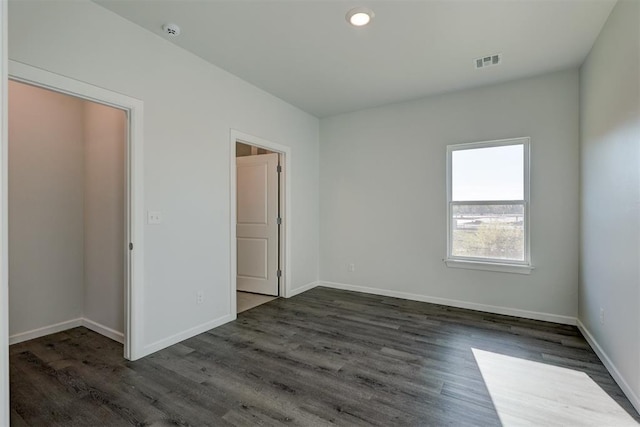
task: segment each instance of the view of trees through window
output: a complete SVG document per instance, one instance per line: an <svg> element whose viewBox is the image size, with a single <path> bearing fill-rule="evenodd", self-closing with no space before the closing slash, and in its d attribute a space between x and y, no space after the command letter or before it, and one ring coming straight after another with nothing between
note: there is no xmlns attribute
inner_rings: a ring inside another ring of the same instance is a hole
<svg viewBox="0 0 640 427"><path fill-rule="evenodd" d="M474 205L453 204L452 209L452 256L487 258L524 261L524 204L496 205Z"/></svg>
<svg viewBox="0 0 640 427"><path fill-rule="evenodd" d="M448 148L450 167L450 187L448 196L450 225L449 257L490 260L508 263L519 263L528 262L529 258L526 242L526 236L528 219L526 205L527 201L528 171L525 167L528 139L521 138L509 140L455 145Z"/></svg>

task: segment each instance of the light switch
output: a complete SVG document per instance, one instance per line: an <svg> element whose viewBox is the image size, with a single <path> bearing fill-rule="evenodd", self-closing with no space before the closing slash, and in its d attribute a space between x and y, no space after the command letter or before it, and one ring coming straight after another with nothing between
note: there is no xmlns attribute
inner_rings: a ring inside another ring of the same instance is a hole
<svg viewBox="0 0 640 427"><path fill-rule="evenodd" d="M147 223L150 224L161 224L162 222L162 213L158 211L148 211Z"/></svg>

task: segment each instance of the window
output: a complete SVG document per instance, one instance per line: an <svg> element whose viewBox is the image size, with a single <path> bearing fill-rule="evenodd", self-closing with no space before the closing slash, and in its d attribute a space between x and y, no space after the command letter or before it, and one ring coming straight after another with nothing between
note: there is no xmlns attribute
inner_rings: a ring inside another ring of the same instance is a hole
<svg viewBox="0 0 640 427"><path fill-rule="evenodd" d="M448 244L447 265L453 267L484 269L529 274L531 270L529 248L529 137L508 140L452 145L447 147Z"/></svg>

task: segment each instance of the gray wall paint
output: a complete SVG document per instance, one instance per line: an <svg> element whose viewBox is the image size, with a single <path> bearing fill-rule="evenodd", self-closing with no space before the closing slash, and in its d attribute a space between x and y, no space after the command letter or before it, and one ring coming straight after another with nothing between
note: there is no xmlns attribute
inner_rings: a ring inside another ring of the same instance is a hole
<svg viewBox="0 0 640 427"><path fill-rule="evenodd" d="M19 83L9 82L9 257L10 335L82 317L83 298L83 101L66 96Z"/></svg>
<svg viewBox="0 0 640 427"><path fill-rule="evenodd" d="M579 171L578 158L578 71L570 70L484 88L464 91L347 114L321 120L321 259L321 280L473 303L573 317L577 315ZM502 273L447 268L442 260L446 253L446 145L451 144L500 139L531 136L531 230L532 262L536 268L530 276ZM348 272L348 263L355 263L355 272Z"/></svg>
<svg viewBox="0 0 640 427"><path fill-rule="evenodd" d="M84 109L84 284L84 317L119 332L124 333L124 307L125 187L125 146L126 116L123 111L91 102L85 102Z"/></svg>
<svg viewBox="0 0 640 427"><path fill-rule="evenodd" d="M635 394L635 406L640 405L640 260L640 98L639 82L640 70L640 2L622 0L616 5L581 70L581 193L582 197L581 236L581 268L579 318L608 356ZM605 309L605 323L600 323L600 308Z"/></svg>
<svg viewBox="0 0 640 427"><path fill-rule="evenodd" d="M288 279L294 289L318 280L318 120L296 108L189 53L157 35L145 30L89 1L65 2L30 1L10 3L9 55L11 59L137 98L144 102L145 209L163 212L162 225L145 226L144 344L151 345L219 319L230 315L230 198L229 189L230 128L291 147L292 171L291 228L292 276ZM204 303L196 305L196 294L200 290L204 295Z"/></svg>

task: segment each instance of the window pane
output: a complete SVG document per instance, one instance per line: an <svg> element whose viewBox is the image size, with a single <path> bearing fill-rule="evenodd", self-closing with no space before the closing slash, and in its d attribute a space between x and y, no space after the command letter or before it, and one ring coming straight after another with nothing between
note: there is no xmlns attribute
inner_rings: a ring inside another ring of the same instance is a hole
<svg viewBox="0 0 640 427"><path fill-rule="evenodd" d="M452 151L452 201L460 201L507 200L524 200L524 144L512 145Z"/></svg>
<svg viewBox="0 0 640 427"><path fill-rule="evenodd" d="M510 205L461 205L453 204L452 209L452 256L479 258L488 258L519 261L524 261L524 204Z"/></svg>

